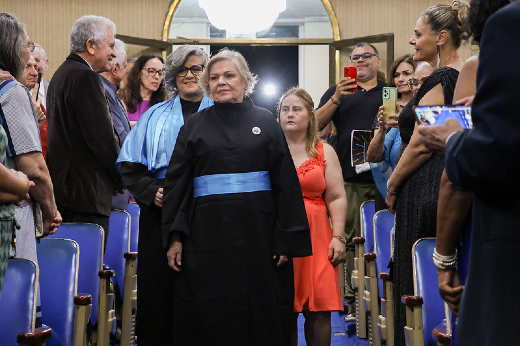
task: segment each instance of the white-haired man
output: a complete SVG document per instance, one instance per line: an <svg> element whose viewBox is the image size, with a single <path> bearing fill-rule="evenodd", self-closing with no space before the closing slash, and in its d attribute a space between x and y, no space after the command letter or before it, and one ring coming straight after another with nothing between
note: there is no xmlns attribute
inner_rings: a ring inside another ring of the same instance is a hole
<svg viewBox="0 0 520 346"><path fill-rule="evenodd" d="M122 191L121 178L115 165L119 150L119 139L113 125L112 117L101 80L98 73L110 70L112 61L116 56L114 49L116 28L113 22L103 17L89 15L79 18L72 27L70 54L55 73L49 86L47 100L49 118L47 164L55 187L56 204L66 222L89 222L101 225L105 231L105 243L107 238L112 195Z"/></svg>
<svg viewBox="0 0 520 346"><path fill-rule="evenodd" d="M33 52L30 54L34 57L37 67L37 71L42 74L42 77L38 91L39 95L38 100L41 100L41 103L46 110L46 99L47 91L49 86L49 82L43 78L44 77L49 65L49 61L43 48L39 44L35 43L35 47Z"/></svg>
<svg viewBox="0 0 520 346"><path fill-rule="evenodd" d="M121 147L127 135L131 129L127 113L122 103L118 98L117 91L120 87L123 79L128 71L126 70L127 60L126 47L123 41L116 38L114 48L117 57L111 60L111 70L100 73L100 75L111 110L113 123L119 137L119 146ZM125 193L112 197L112 209L126 209L128 205L130 195L128 191L123 192Z"/></svg>

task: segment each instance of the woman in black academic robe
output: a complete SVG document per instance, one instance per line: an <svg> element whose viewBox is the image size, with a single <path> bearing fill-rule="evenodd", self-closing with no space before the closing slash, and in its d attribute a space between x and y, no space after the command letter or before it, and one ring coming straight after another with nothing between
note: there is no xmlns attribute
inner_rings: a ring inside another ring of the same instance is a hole
<svg viewBox="0 0 520 346"><path fill-rule="evenodd" d="M310 235L301 191L295 169L282 132L273 115L267 110L255 106L245 93L251 92L256 81L249 71L246 61L239 53L225 49L211 59L200 79L203 90L215 100L215 105L193 115L179 134L165 179L163 214L163 233L165 245L169 245L168 256L169 264L180 273L177 279L175 291L174 345L289 345L294 290L292 267L288 258L311 255Z"/></svg>

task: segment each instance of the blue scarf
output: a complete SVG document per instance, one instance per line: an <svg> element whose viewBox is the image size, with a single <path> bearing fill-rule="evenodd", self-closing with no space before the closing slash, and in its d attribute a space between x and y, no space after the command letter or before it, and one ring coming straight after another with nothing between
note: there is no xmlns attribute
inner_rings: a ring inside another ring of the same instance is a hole
<svg viewBox="0 0 520 346"><path fill-rule="evenodd" d="M184 122L180 98L178 95L172 99L160 103L153 106L144 113L125 139L118 158L116 162L119 169L121 162L128 162L139 163L147 166L149 171L155 178L159 179L164 178L170 159L172 155L180 128L184 125ZM204 95L198 110L199 111L213 105L213 101Z"/></svg>

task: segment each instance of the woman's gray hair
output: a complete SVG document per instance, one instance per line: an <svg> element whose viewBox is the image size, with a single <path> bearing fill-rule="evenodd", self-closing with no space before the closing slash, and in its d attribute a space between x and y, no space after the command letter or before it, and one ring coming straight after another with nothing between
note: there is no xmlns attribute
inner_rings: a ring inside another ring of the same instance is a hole
<svg viewBox="0 0 520 346"><path fill-rule="evenodd" d="M184 64L189 57L193 55L200 57L204 66L208 61L208 56L206 52L202 49L196 46L186 44L181 46L174 51L169 55L164 63L163 70L164 76L164 80L165 88L175 96L178 94L178 90L176 80L177 75L180 68L184 66Z"/></svg>
<svg viewBox="0 0 520 346"><path fill-rule="evenodd" d="M115 50L116 58L113 58L111 62L111 66L113 66L116 64L118 64L120 68L124 68L124 66L123 66L127 56L125 43L121 40L119 39L115 39L114 52Z"/></svg>
<svg viewBox="0 0 520 346"><path fill-rule="evenodd" d="M0 33L2 33L2 38L0 41L0 68L8 72L19 81L20 79L25 67L22 58L22 48L25 30L24 25L14 16L8 13L0 13Z"/></svg>
<svg viewBox="0 0 520 346"><path fill-rule="evenodd" d="M96 45L100 46L107 37L106 29L109 28L113 33L115 37L116 33L116 26L112 21L104 17L91 15L87 15L78 19L74 24L71 31L71 38L70 53L80 53L86 51L86 43L90 38Z"/></svg>
<svg viewBox="0 0 520 346"><path fill-rule="evenodd" d="M206 96L210 97L210 86L209 88L210 72L211 68L214 63L223 60L231 60L235 64L237 68L239 73L246 84L246 88L245 93L246 96L250 95L253 91L254 87L258 81L258 77L254 75L250 72L249 67L245 59L242 54L236 51L224 48L215 55L210 59L203 73L199 77L199 84L206 95Z"/></svg>

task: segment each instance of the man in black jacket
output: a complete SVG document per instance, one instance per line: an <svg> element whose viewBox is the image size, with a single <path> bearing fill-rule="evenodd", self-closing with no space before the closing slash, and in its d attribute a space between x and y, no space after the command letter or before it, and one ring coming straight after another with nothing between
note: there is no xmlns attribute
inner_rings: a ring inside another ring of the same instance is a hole
<svg viewBox="0 0 520 346"><path fill-rule="evenodd" d="M58 208L66 222L89 222L101 225L105 231L105 244L107 239L112 195L122 191L121 179L115 165L119 150L119 140L114 128L111 114L99 73L110 69L112 59L116 57L114 48L116 28L113 22L106 18L95 16L84 16L77 20L72 29L70 54L55 73L50 84L47 96L48 114L48 146L47 163L55 189L55 197Z"/></svg>

